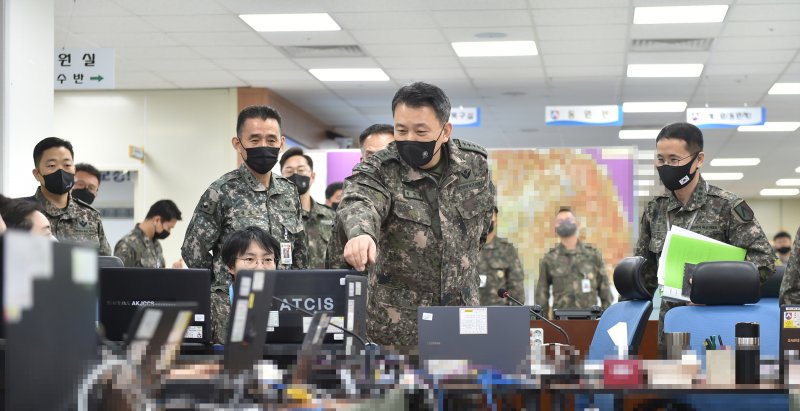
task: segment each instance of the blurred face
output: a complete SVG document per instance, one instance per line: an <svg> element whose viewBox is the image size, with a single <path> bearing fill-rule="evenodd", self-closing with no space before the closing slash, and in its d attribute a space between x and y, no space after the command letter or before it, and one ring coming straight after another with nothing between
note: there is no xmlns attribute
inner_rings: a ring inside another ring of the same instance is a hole
<svg viewBox="0 0 800 411"><path fill-rule="evenodd" d="M493 230L491 231L496 231L497 229L497 212L495 211L493 211L492 218L492 222Z"/></svg>
<svg viewBox="0 0 800 411"><path fill-rule="evenodd" d="M44 151L41 159L33 171L33 175L40 184L44 187L44 176L54 173L60 169L75 175L75 168L72 156L69 150L64 147L53 147Z"/></svg>
<svg viewBox="0 0 800 411"><path fill-rule="evenodd" d="M373 134L368 136L364 141L361 148L361 161L372 156L377 152L386 148L390 142L394 141L394 134L389 134L382 133L380 134Z"/></svg>
<svg viewBox="0 0 800 411"><path fill-rule="evenodd" d="M272 252L265 249L256 241L252 241L245 253L239 255L236 260L235 265L230 271L232 272L234 276L241 270L253 270L257 269L270 270L275 270L276 266L274 256Z"/></svg>
<svg viewBox="0 0 800 411"><path fill-rule="evenodd" d="M342 190L338 190L334 192L334 193L328 201L329 205L335 203L339 203L341 202L342 194Z"/></svg>
<svg viewBox="0 0 800 411"><path fill-rule="evenodd" d="M452 126L449 122L443 125L439 121L433 108L428 106L416 107L410 107L404 104L399 104L395 109L394 115L395 141L429 142L436 141L433 158L428 163L422 166L423 169L431 168L437 164L441 154L441 145L448 142L452 130Z"/></svg>
<svg viewBox="0 0 800 411"><path fill-rule="evenodd" d="M51 237L51 226L49 221L46 216L42 213L38 211L34 211L28 218L32 221L31 233L35 235L39 235L47 237Z"/></svg>
<svg viewBox="0 0 800 411"><path fill-rule="evenodd" d="M308 163L308 160L303 156L299 155L295 155L286 160L281 170L281 175L287 178L295 174L310 177L310 184L313 184L315 179L315 175Z"/></svg>
<svg viewBox="0 0 800 411"><path fill-rule="evenodd" d="M159 215L154 218L154 223L156 228L156 232L165 232L163 231L170 232L174 228L177 223L178 219L174 219L164 222Z"/></svg>
<svg viewBox="0 0 800 411"><path fill-rule="evenodd" d="M98 192L100 183L96 176L84 171L77 171L75 174L75 183L72 190L79 189L86 189L94 195L96 196Z"/></svg>
<svg viewBox="0 0 800 411"><path fill-rule="evenodd" d="M788 247L791 248L792 244L791 239L786 237L781 237L779 238L774 240L774 247L776 250L784 247Z"/></svg>
<svg viewBox="0 0 800 411"><path fill-rule="evenodd" d="M578 221L572 213L568 211L564 211L557 214L555 220L555 226L557 226L564 222L570 222L575 224L578 225Z"/></svg>
<svg viewBox="0 0 800 411"><path fill-rule="evenodd" d="M284 144L285 140L281 133L277 120L271 118L264 120L260 118L250 118L245 121L242 130L241 135L232 138L232 145L246 161L247 154L245 149L256 147L270 147L281 148Z"/></svg>

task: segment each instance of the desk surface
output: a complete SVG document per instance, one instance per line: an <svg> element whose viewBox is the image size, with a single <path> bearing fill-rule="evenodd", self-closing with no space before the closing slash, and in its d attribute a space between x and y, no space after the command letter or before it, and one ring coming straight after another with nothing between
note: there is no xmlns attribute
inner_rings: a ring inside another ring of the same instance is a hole
<svg viewBox="0 0 800 411"><path fill-rule="evenodd" d="M573 346L580 351L581 358L583 358L587 353L599 321L597 320L554 320L553 322L563 328L569 335ZM642 341L638 351L640 359L659 359L657 338L658 326L658 321L652 320L647 322ZM566 344L566 340L562 334L551 326L543 321L539 320L531 320L531 328L542 328L544 331L544 339L545 343L561 343Z"/></svg>

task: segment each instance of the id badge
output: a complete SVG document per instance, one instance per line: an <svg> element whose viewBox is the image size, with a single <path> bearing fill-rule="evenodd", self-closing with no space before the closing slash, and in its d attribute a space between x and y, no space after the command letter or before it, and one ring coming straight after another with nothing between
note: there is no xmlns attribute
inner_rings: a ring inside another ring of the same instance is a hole
<svg viewBox="0 0 800 411"><path fill-rule="evenodd" d="M281 256L281 264L287 265L291 265L293 260L292 259L292 243L288 242L280 242Z"/></svg>
<svg viewBox="0 0 800 411"><path fill-rule="evenodd" d="M479 275L480 282L479 286L480 288L484 288L486 284L487 280L487 276L485 275Z"/></svg>
<svg viewBox="0 0 800 411"><path fill-rule="evenodd" d="M583 293L587 293L591 292L591 281L588 279L585 279L581 280L581 288Z"/></svg>

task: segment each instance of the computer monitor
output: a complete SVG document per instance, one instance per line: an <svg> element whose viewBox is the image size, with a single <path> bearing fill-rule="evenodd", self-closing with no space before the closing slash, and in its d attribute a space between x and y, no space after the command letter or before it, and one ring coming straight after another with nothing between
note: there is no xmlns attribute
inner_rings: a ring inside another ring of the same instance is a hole
<svg viewBox="0 0 800 411"><path fill-rule="evenodd" d="M354 274L352 270L276 270L275 296L283 302L272 301L266 339L267 353L280 351L280 346L289 347L296 351L303 342L312 317L295 309L294 304L312 312L321 311L331 314L331 323L344 327L363 337L365 328L366 296L366 277ZM353 340L336 328L329 326L327 334L324 339L323 344L343 347Z"/></svg>
<svg viewBox="0 0 800 411"><path fill-rule="evenodd" d="M122 341L138 307L142 305L157 305L166 306L178 302L194 302L198 307L184 336L184 343L195 344L208 344L210 340L210 297L211 271L206 269L166 269L105 267L100 269L99 286L99 319L105 330L107 339L114 341Z"/></svg>

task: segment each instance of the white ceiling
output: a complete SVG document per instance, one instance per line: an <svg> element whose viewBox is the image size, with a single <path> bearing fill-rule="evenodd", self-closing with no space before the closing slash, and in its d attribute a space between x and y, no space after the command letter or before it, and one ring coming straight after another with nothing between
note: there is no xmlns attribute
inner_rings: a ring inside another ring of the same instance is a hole
<svg viewBox="0 0 800 411"><path fill-rule="evenodd" d="M371 123L391 121L390 99L397 87L419 79L436 84L446 90L454 105L482 107L482 127L458 129L456 135L492 148L637 145L643 149L654 149L653 141L618 140L618 127L544 127L544 105L619 104L625 101L687 101L690 106L766 106L768 121L800 121L800 96L768 96L767 91L776 82L800 82L800 0L707 0L700 3L731 5L723 23L705 24L632 25L634 6L692 5L698 1L682 0L125 0L56 0L56 47L111 47L116 49L116 85L123 89L203 88L220 87L269 87L315 115L339 132L354 136ZM794 170L800 165L800 130L793 133L745 133L719 129L705 131L707 157L761 157L759 167L706 167L707 172L743 171L743 181L716 183L747 197L756 197L761 188L773 187L778 178L800 177ZM337 32L257 33L236 16L245 13L294 13L327 11L343 29ZM458 58L448 43L455 41L479 41L478 33L504 33L502 40L536 40L539 57ZM701 78L659 79L625 78L628 63L701 63L706 65ZM392 79L386 83L321 83L308 73L307 68L381 67ZM631 52L632 39L700 38L714 38L710 50L677 52ZM302 45L359 45L367 57L325 58L291 58L278 47ZM659 126L684 119L684 113L666 114L625 114L625 126Z"/></svg>

